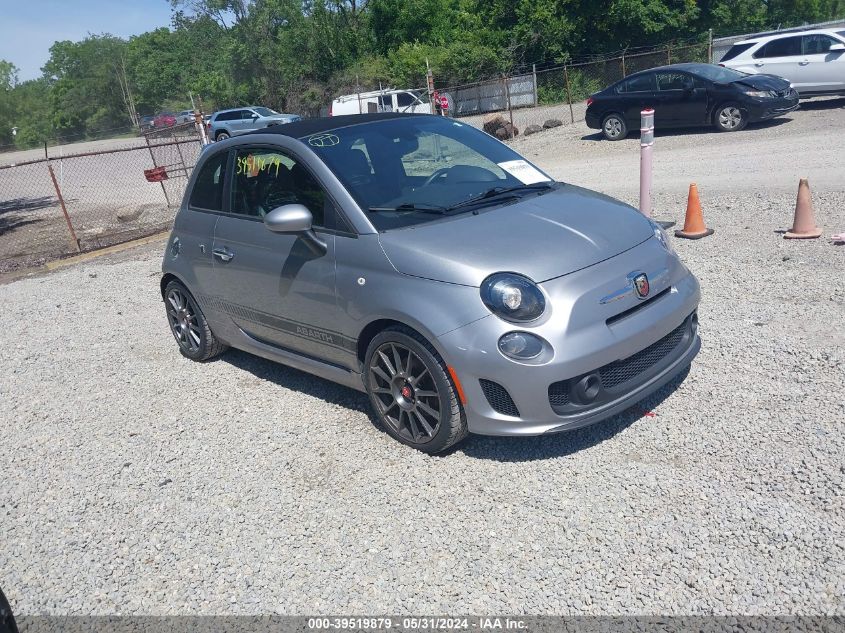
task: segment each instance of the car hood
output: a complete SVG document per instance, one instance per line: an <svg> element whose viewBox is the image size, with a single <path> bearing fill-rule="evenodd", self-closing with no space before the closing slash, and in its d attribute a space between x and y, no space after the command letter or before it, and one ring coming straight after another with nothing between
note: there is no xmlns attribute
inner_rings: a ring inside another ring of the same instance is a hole
<svg viewBox="0 0 845 633"><path fill-rule="evenodd" d="M389 261L400 273L456 284L479 286L486 277L495 272L515 272L526 276L538 283L585 268L630 249L653 236L654 231L648 220L632 207L602 194L569 185L562 185L554 191L489 210L483 210L477 215L467 214L382 233L378 238Z"/></svg>
<svg viewBox="0 0 845 633"><path fill-rule="evenodd" d="M748 86L758 90L770 90L781 91L789 88L791 84L786 79L770 74L759 74L755 75L750 75L730 82L734 85Z"/></svg>

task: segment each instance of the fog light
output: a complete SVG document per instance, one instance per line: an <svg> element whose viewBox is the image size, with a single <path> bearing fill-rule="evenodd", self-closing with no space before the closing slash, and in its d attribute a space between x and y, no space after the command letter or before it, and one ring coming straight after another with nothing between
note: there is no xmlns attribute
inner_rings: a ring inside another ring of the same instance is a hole
<svg viewBox="0 0 845 633"><path fill-rule="evenodd" d="M501 352L508 357L520 360L528 360L536 357L542 352L543 346L543 341L538 337L526 332L511 332L504 335L499 339L498 346Z"/></svg>

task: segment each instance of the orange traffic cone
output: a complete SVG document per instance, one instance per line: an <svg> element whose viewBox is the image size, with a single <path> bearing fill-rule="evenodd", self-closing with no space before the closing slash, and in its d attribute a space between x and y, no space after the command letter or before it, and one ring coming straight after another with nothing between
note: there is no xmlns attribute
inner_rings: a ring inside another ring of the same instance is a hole
<svg viewBox="0 0 845 633"><path fill-rule="evenodd" d="M793 225L792 229L785 233L784 238L791 239L808 239L819 238L823 231L817 227L815 221L811 195L807 177L800 180Z"/></svg>
<svg viewBox="0 0 845 633"><path fill-rule="evenodd" d="M676 237L691 239L699 239L710 235L714 233L714 229L708 229L704 222L699 198L696 184L692 183L690 186L684 228L675 232Z"/></svg>

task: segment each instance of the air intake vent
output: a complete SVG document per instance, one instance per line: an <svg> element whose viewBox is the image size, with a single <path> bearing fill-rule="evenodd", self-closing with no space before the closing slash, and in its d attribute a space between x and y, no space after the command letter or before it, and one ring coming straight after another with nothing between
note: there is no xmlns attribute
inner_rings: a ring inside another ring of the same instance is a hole
<svg viewBox="0 0 845 633"><path fill-rule="evenodd" d="M490 380L480 379L480 385L490 406L497 412L503 415L514 417L520 416L518 409L506 389L501 385Z"/></svg>

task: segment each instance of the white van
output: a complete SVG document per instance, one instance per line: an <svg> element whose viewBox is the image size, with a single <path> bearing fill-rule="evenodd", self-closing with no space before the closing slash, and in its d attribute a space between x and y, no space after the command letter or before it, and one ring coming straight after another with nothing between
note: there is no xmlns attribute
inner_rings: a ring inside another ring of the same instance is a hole
<svg viewBox="0 0 845 633"><path fill-rule="evenodd" d="M431 105L428 101L428 95L423 91L395 89L385 89L376 91L366 92L340 96L333 101L329 111L329 116L383 112L431 113Z"/></svg>

